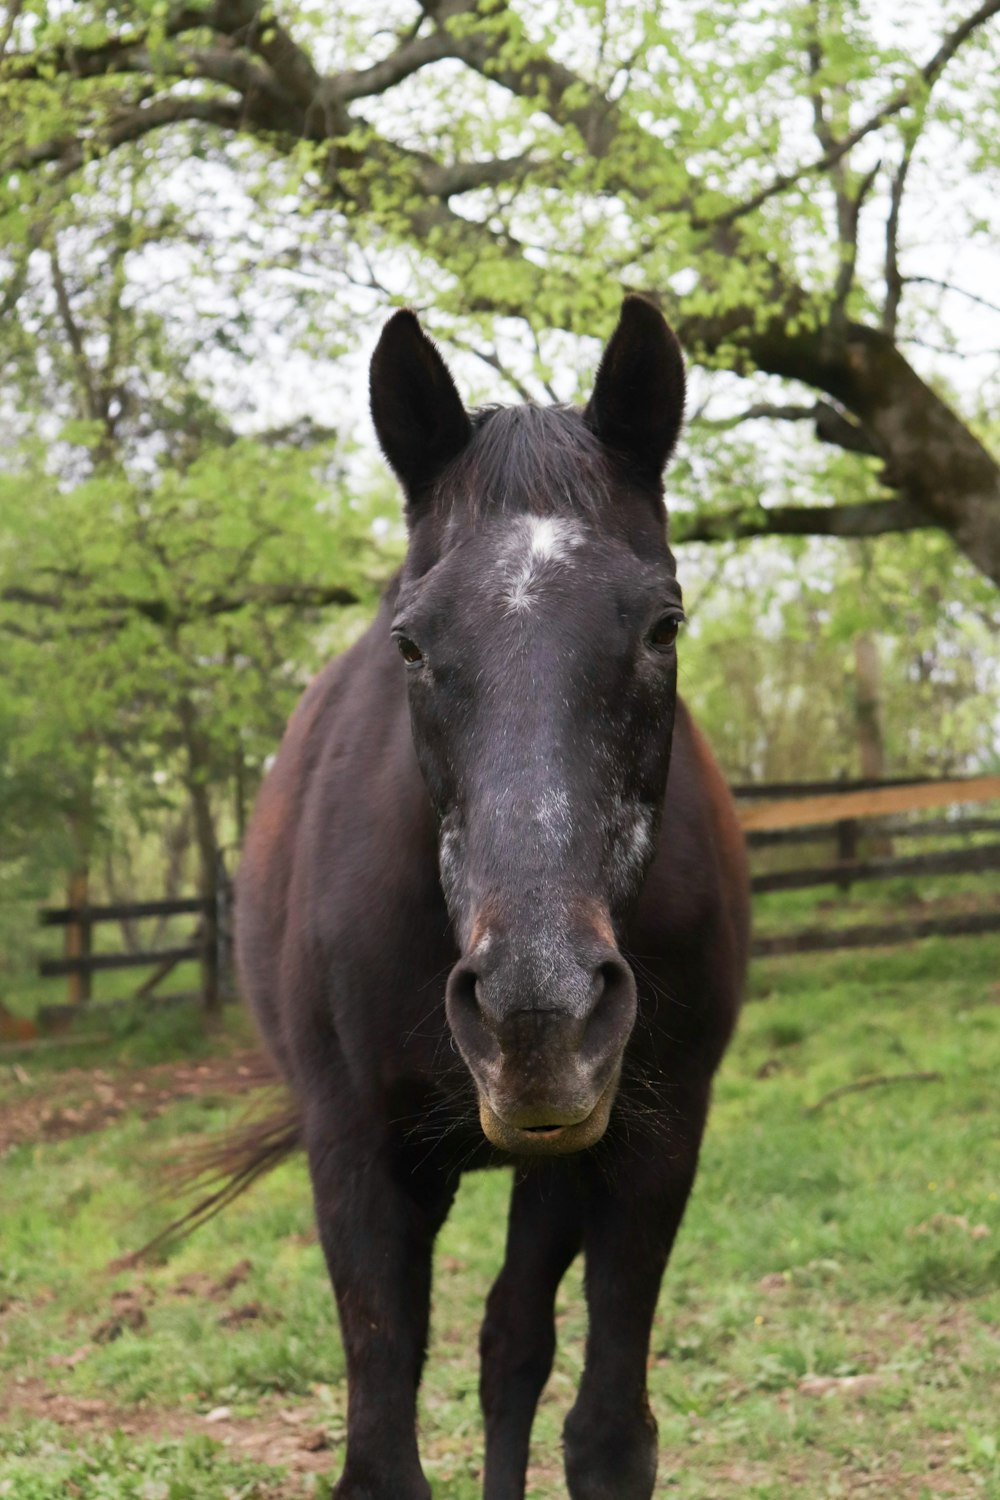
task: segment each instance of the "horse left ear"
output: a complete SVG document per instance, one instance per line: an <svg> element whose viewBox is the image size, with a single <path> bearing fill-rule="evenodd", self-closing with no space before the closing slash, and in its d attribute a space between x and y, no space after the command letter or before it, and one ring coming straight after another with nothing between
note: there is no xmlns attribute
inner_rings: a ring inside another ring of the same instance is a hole
<svg viewBox="0 0 1000 1500"><path fill-rule="evenodd" d="M632 467L643 476L658 481L676 441L683 417L685 393L684 363L677 338L658 309L644 297L629 294L624 300L619 322L605 350L596 377L594 389L583 415L588 425L607 446L623 455Z"/></svg>
<svg viewBox="0 0 1000 1500"><path fill-rule="evenodd" d="M422 329L414 312L400 309L385 325L372 358L370 370L370 404L375 429L385 456L402 483L411 505L469 440L472 426L445 362Z"/></svg>

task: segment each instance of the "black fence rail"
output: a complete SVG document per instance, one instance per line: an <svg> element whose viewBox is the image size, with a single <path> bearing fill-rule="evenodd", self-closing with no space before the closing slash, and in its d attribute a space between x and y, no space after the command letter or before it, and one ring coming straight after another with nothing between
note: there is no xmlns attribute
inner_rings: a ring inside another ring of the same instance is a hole
<svg viewBox="0 0 1000 1500"><path fill-rule="evenodd" d="M751 884L754 893L801 889L831 884L846 888L858 882L886 880L906 876L975 873L991 870L1000 870L1000 842L963 849L938 851L912 856L841 860L821 866L768 872L754 875Z"/></svg>

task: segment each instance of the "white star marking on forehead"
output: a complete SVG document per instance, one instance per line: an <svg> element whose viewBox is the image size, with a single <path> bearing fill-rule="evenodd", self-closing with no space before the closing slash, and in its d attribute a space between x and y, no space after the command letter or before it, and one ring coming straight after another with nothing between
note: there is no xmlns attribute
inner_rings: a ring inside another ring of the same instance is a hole
<svg viewBox="0 0 1000 1500"><path fill-rule="evenodd" d="M530 610L534 601L534 592L547 566L570 564L572 552L584 542L583 528L575 521L556 517L521 516L513 523L505 539L501 554L503 579L502 596L509 612L520 613Z"/></svg>

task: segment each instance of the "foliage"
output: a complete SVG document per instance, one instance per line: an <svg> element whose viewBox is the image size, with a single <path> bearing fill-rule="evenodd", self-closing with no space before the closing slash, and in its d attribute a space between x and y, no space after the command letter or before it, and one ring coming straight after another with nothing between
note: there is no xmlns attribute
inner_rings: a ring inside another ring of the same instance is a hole
<svg viewBox="0 0 1000 1500"><path fill-rule="evenodd" d="M383 538L399 524L389 488L368 487L364 500L348 498L349 439L311 424L241 434L217 402L201 360L226 334L148 305L140 291L149 256L169 232L140 167L127 172L125 216L87 202L58 214L18 301L21 318L0 331L0 357L13 377L6 399L13 433L0 470L0 637L5 668L0 692L0 793L6 813L1 875L11 893L43 895L55 869L90 865L99 847L126 853L138 829L177 820L178 806L190 800L203 866L222 842L240 833L249 797L305 679L372 605L392 560Z"/></svg>
<svg viewBox="0 0 1000 1500"><path fill-rule="evenodd" d="M198 775L226 784L237 766L252 784L318 654L309 597L372 600L383 565L371 532L372 515L332 497L316 454L240 441L200 452L183 471L169 470L145 482L105 468L66 492L36 463L6 481L2 539L6 574L3 712L10 726L1 770L14 823L8 824L5 854L27 848L87 799L98 825L124 785L135 814L154 812L169 802L169 780L188 750L185 707L192 709L199 739ZM283 594L302 595L308 611L289 611Z"/></svg>
<svg viewBox="0 0 1000 1500"><path fill-rule="evenodd" d="M853 455L877 459L882 484L901 499L907 523L943 526L988 577L1000 574L997 465L984 448L996 353L971 379L950 356L967 348L968 309L987 320L998 311L964 279L995 240L997 6L989 1L965 15L935 0L899 16L837 0L770 0L750 12L725 0L704 0L667 15L649 0L554 0L535 8L499 0L396 0L386 11L346 0L317 5L232 0L192 7L137 0L117 8L32 1L12 11L0 83L9 107L0 152L7 174L8 300L18 298L71 183L76 199L108 205L133 175L158 189L161 206L151 240L170 244L197 290L210 244L227 289L210 335L244 346L272 286L292 311L293 339L341 337L358 315L402 297L427 305L449 332L504 369L509 318L526 317L539 333L534 362L513 359L512 379L538 391L550 377L565 390L566 336L606 333L624 284L647 289L668 305L692 354L706 367L777 377L758 385L754 414L809 419L820 437ZM319 317L303 289L315 277L328 287ZM863 518L878 529L901 524L899 510ZM860 517L840 514L837 525L864 535ZM805 533L818 523L807 505L796 524ZM246 293L250 267L258 274L256 307ZM920 383L912 359L933 377L933 391Z"/></svg>
<svg viewBox="0 0 1000 1500"><path fill-rule="evenodd" d="M855 641L870 632L881 658L880 727L884 738L885 774L922 776L989 772L998 764L996 704L1000 695L1000 666L993 646L993 587L956 562L944 538L916 535L851 544L836 550L808 540L718 560L714 570L688 554L681 560L691 622L679 646L680 687L730 776L736 781L850 778L860 775Z"/></svg>

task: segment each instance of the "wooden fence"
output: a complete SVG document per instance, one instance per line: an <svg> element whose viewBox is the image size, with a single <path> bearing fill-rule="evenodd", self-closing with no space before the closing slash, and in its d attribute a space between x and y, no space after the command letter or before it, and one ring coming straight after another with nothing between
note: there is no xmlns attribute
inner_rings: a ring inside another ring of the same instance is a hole
<svg viewBox="0 0 1000 1500"><path fill-rule="evenodd" d="M44 908L38 913L41 926L63 928L68 936L63 957L39 959L39 972L42 977L71 977L70 998L74 1006L91 1000L93 974L103 971L148 967L153 971L134 992L133 998L151 997L182 962L196 961L199 967L199 996L204 1007L212 1011L232 995L231 930L231 889L224 872L220 870L214 896L158 899L76 907ZM186 943L102 953L94 951L94 928L114 921L125 922L145 918L163 918L188 915L198 918L195 931Z"/></svg>
<svg viewBox="0 0 1000 1500"><path fill-rule="evenodd" d="M976 804L1000 803L1000 775L962 778L840 783L824 782L736 786L740 819L756 866L760 861L757 852L810 843L835 843L836 855L817 864L753 871L752 886L755 895L832 885L846 891L857 882L983 873L1000 870L1000 841L971 842L972 835L1000 834L1000 817L962 814L912 821L912 815L939 808L963 808ZM906 920L841 927L830 924L754 938L754 953L767 955L895 944L937 934L951 936L1000 930L1000 900L991 892L985 910L927 913ZM882 846L892 849L898 839L918 838L934 842L961 840L960 847L934 848L913 854L882 852ZM877 846L869 856L858 856L865 837Z"/></svg>
<svg viewBox="0 0 1000 1500"><path fill-rule="evenodd" d="M804 782L734 787L740 816L755 863L760 852L833 841L837 855L815 864L754 871L751 884L755 895L833 885L845 891L855 884L904 877L912 879L1000 871L1000 816L963 815L910 821L912 813L995 803L1000 814L1000 775L969 778L880 782ZM215 897L154 900L81 907L46 908L39 913L42 926L65 928L70 939L63 957L39 961L42 976L77 976L76 999L90 999L90 976L99 971L148 966L154 971L134 993L150 996L181 962L197 960L200 972L200 997L210 1010L233 993L231 953L231 886L221 870ZM992 892L985 910L926 913L905 920L841 927L831 924L754 938L754 954L771 955L894 944L936 934L952 936L1000 930L1000 899ZM186 944L103 954L93 951L93 928L106 922L183 915L197 917L197 930ZM894 845L898 839L962 840L960 847L936 848L902 856L879 851L859 856L865 838L874 836L877 845ZM997 834L995 842L969 842L972 835Z"/></svg>

